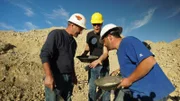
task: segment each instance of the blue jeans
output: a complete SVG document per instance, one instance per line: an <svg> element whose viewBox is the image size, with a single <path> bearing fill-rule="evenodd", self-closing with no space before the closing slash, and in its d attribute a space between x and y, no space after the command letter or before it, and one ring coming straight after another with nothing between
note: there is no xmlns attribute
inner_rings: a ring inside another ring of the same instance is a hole
<svg viewBox="0 0 180 101"><path fill-rule="evenodd" d="M57 75L54 75L55 82L56 84L56 89L55 87L53 91L49 88L45 86L45 97L46 101L71 101L71 97L73 89L73 86L72 79L71 75L67 74L61 74Z"/></svg>
<svg viewBox="0 0 180 101"><path fill-rule="evenodd" d="M100 65L96 66L95 68L89 69L88 75L89 79L89 88L88 97L88 101L96 101L97 98L96 98L98 94L99 94L101 95L103 91L101 91L103 90L99 88L99 92L98 90L99 93L97 93L96 90L97 86L95 85L94 81L100 77L105 77L103 76L109 75L109 66L105 67L104 67ZM110 91L106 91L103 93L102 100L103 101L110 101Z"/></svg>
<svg viewBox="0 0 180 101"><path fill-rule="evenodd" d="M167 97L165 97L159 100L153 100L153 98L148 97L134 98L133 99L132 92L128 89L122 89L118 91L118 94L116 91L117 96L116 94L115 97L114 101L167 101Z"/></svg>
<svg viewBox="0 0 180 101"><path fill-rule="evenodd" d="M50 88L49 88L45 86L45 101L64 101L62 97L60 96L62 95L57 94L54 88L53 92Z"/></svg>

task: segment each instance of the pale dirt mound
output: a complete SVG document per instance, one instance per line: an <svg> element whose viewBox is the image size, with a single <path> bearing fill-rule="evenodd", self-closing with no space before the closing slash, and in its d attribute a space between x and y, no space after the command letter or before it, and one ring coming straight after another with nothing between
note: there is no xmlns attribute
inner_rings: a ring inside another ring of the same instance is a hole
<svg viewBox="0 0 180 101"><path fill-rule="evenodd" d="M44 93L43 88L44 90L43 82L42 77L43 79L44 74L43 70L39 56L40 50L45 41L48 34L53 28L38 30L34 30L27 32L2 31L0 31L0 88L0 100L3 101L44 101ZM156 59L162 67L163 71L164 71L175 86L176 90L171 94L169 101L178 101L180 94L180 65L179 60L180 62L180 39L174 41L170 43L161 42L155 43L147 41L150 45L152 47L152 51L155 55ZM79 83L75 87L73 93L73 101L87 101L88 86L87 83L87 73L84 69L85 64L81 62L75 58L75 63L76 71ZM88 31L84 31L83 34L76 38L78 45L76 56L81 54L84 50L85 46L86 35ZM110 61L111 71L119 67L117 62L116 51L110 51Z"/></svg>

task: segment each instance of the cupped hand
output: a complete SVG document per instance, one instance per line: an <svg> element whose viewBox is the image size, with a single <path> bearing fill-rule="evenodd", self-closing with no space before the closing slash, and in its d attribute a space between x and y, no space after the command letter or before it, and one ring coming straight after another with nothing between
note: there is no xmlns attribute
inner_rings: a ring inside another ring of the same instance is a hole
<svg viewBox="0 0 180 101"><path fill-rule="evenodd" d="M120 82L120 83L117 88L121 88L119 87L123 88L126 88L132 85L132 82L127 78L123 78Z"/></svg>
<svg viewBox="0 0 180 101"><path fill-rule="evenodd" d="M118 69L116 70L115 70L109 75L112 76L116 76L120 74L120 70Z"/></svg>
<svg viewBox="0 0 180 101"><path fill-rule="evenodd" d="M98 59L89 64L90 69L91 68L95 68L98 64L102 65L102 62Z"/></svg>

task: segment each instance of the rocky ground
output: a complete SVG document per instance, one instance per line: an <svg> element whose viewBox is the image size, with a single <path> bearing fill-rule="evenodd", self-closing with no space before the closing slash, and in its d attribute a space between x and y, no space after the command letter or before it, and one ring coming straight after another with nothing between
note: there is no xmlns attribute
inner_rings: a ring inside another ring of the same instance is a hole
<svg viewBox="0 0 180 101"><path fill-rule="evenodd" d="M53 28L37 30L32 30L28 32L1 31L0 32L0 101L44 101L44 88L42 79L44 74L41 62L39 56L40 50L48 34ZM172 82L176 88L174 92L170 94L168 101L180 101L180 63L180 38L169 43L161 42L156 43L149 41L147 41L150 45L152 49L151 50L155 55L156 60L157 60L165 73ZM75 65L78 79L78 83L75 87L73 93L73 98L72 96L73 101L87 101L87 93L88 89L87 80L87 73L84 69L85 63L81 63L78 59L75 58ZM76 38L78 45L76 56L81 54L85 46L85 36L88 31L84 31L83 34ZM112 51L110 54L110 66L112 71L119 67L117 62L116 51Z"/></svg>

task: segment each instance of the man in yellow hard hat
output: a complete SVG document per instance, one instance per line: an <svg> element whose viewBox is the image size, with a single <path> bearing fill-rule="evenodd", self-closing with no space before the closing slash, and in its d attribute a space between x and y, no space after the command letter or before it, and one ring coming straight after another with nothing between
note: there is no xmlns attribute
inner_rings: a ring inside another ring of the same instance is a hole
<svg viewBox="0 0 180 101"><path fill-rule="evenodd" d="M73 88L73 84L77 84L77 80L76 75L74 69L74 58L76 50L77 44L74 38L72 37L76 37L80 34L81 34L83 29L85 29L86 20L84 16L83 15L79 13L75 13L69 18L67 28L65 29L56 29L50 32L41 50L40 56L43 66L45 73L44 86L45 84L45 97L46 101L62 101L62 97L65 101L71 101L71 97Z"/></svg>
<svg viewBox="0 0 180 101"><path fill-rule="evenodd" d="M89 81L89 85L88 100L91 101L95 101L97 96L96 87L94 81L100 77L105 77L103 76L109 75L109 67L108 52L107 48L100 43L99 41L101 28L103 23L103 17L101 13L97 12L96 12L92 15L91 19L91 23L93 27L93 31L92 31L87 34L86 41L86 46L83 54L82 55L86 56L89 51L91 55L100 57L98 59L90 63L88 66L90 68L88 72ZM103 94L102 99L104 101L109 101L110 99L110 93L111 92L107 91Z"/></svg>

